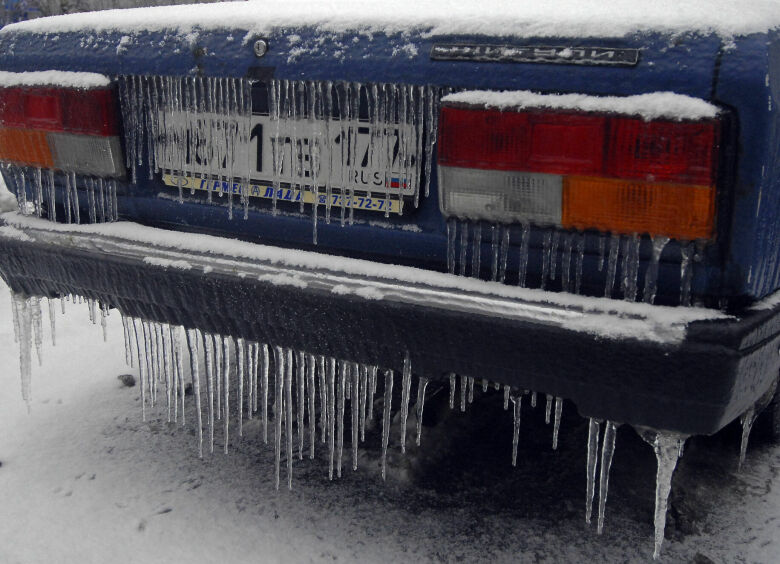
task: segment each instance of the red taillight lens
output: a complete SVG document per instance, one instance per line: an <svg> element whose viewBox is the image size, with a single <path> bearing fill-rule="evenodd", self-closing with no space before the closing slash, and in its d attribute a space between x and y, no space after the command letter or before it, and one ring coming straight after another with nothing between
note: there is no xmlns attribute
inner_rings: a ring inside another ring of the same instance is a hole
<svg viewBox="0 0 780 564"><path fill-rule="evenodd" d="M59 131L63 130L62 108L62 92L56 90L44 89L35 89L25 92L24 108L26 121L26 126L31 129L51 131Z"/></svg>
<svg viewBox="0 0 780 564"><path fill-rule="evenodd" d="M0 88L0 126L26 128L25 105L25 93L22 89L8 88Z"/></svg>
<svg viewBox="0 0 780 564"><path fill-rule="evenodd" d="M0 88L0 160L22 165L43 167L102 176L121 176L124 172L118 132L119 128L118 113L114 93L110 88L85 89L41 87Z"/></svg>
<svg viewBox="0 0 780 564"><path fill-rule="evenodd" d="M112 91L107 89L79 91L70 90L65 92L63 99L65 109L64 118L65 131L95 135L108 136L118 135L118 116L115 99Z"/></svg>
<svg viewBox="0 0 780 564"><path fill-rule="evenodd" d="M446 166L500 170L509 170L551 173L595 173L602 169L605 117L564 114L525 113L443 107L442 112L439 151L439 163Z"/></svg>
<svg viewBox="0 0 780 564"><path fill-rule="evenodd" d="M711 237L714 229L714 209L720 122L712 118L684 121L658 120L647 121L637 118L579 111L510 110L502 111L482 107L445 105L442 109L438 142L439 152L440 206L445 215L499 221L518 221L580 229L592 228L620 233L646 233L691 239ZM520 198L515 186L535 186L532 194Z"/></svg>
<svg viewBox="0 0 780 564"><path fill-rule="evenodd" d="M621 178L634 178L652 181L705 185L713 184L715 176L715 151L718 139L717 122L687 123L664 121L645 122L639 119L611 119L609 148L607 152L606 175Z"/></svg>

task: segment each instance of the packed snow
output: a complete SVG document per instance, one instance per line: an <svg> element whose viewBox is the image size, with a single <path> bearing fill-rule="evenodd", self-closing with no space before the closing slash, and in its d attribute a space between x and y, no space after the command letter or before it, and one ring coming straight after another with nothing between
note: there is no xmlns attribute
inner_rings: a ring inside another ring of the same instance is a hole
<svg viewBox="0 0 780 564"><path fill-rule="evenodd" d="M442 97L442 103L457 103L503 110L516 110L541 108L573 110L587 112L615 113L640 116L646 121L664 118L678 121L683 120L695 120L716 117L720 111L718 107L700 99L670 92L657 92L623 97L607 96L593 96L581 94L541 94L529 91L463 91Z"/></svg>
<svg viewBox="0 0 780 564"><path fill-rule="evenodd" d="M750 2L735 2L728 0L657 0L652 2L583 0L549 0L545 2L530 0L399 0L392 2L376 0L294 0L283 2L257 0L252 2L148 8L73 14L27 21L6 26L0 33L31 32L49 33L95 31L115 31L128 34L150 31L175 31L186 35L198 30L233 29L246 31L248 36L269 33L276 29L293 29L310 26L326 32L347 33L424 33L430 35L481 35L515 37L615 37L637 32L685 32L716 33L727 37L767 31L780 25L780 9L777 0L754 0Z"/></svg>
<svg viewBox="0 0 780 564"><path fill-rule="evenodd" d="M55 86L59 87L87 89L105 87L109 86L111 82L109 78L101 74L86 72L76 72L51 70L50 71L14 72L0 71L0 87L39 86Z"/></svg>

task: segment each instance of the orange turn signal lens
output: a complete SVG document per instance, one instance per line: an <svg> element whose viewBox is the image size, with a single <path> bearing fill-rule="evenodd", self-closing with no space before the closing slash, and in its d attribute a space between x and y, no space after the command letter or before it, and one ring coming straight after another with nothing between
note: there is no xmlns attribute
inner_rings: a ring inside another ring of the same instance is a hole
<svg viewBox="0 0 780 564"><path fill-rule="evenodd" d="M562 227L574 229L595 229L617 233L647 233L651 235L662 235L685 240L712 238L714 227L715 189L707 186L658 183L614 179L570 176L563 179Z"/></svg>
<svg viewBox="0 0 780 564"><path fill-rule="evenodd" d="M0 160L17 164L49 168L54 168L53 158L45 131L0 128Z"/></svg>

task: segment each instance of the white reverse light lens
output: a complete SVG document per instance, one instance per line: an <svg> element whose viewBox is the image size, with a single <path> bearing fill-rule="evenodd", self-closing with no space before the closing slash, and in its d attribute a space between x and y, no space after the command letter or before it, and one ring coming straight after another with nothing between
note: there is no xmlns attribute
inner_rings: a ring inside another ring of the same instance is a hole
<svg viewBox="0 0 780 564"><path fill-rule="evenodd" d="M529 222L539 225L560 225L562 209L562 177L558 175L439 166L440 209L445 216L476 220L486 220L510 223L515 222Z"/></svg>
<svg viewBox="0 0 780 564"><path fill-rule="evenodd" d="M54 165L56 169L98 176L115 177L124 175L124 165L120 142L118 137L100 137L96 136L64 133L49 133L47 137L53 155Z"/></svg>

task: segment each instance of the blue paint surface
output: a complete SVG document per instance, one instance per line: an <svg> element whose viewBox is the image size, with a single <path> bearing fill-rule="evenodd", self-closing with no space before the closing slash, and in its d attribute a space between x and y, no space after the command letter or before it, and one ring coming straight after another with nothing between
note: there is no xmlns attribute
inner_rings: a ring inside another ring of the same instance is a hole
<svg viewBox="0 0 780 564"><path fill-rule="evenodd" d="M434 43L485 43L485 37L443 37L319 34L311 29L290 29L268 35L269 52L259 60L251 50L255 38L240 32L219 31L183 37L172 33L144 33L126 37L118 33L45 35L11 34L0 36L0 68L13 71L54 69L98 72L114 76L124 74L196 75L371 82L389 82L474 89L528 89L542 92L629 95L657 91L671 91L712 101L729 111L729 135L725 140L717 213L717 241L706 250L694 267L694 293L716 303L719 298L759 298L780 287L780 115L780 43L776 34L741 37L725 46L717 36L687 35L672 38L654 33L595 40L568 38L493 38L489 42L510 45L566 45L640 49L640 60L636 67L610 67L540 64L431 61L429 54ZM216 199L213 205L197 202L179 204L157 178L150 180L142 174L137 185L125 185L120 209L125 216L145 223L218 233L285 246L311 248L312 217L308 211L300 215L297 205L280 204L278 215L261 206L251 209L247 221L239 209L230 221L223 200ZM422 198L418 210L407 204L403 217L385 218L382 213L356 212L356 225L341 225L339 209L334 208L331 224L319 220L319 251L410 264L437 270L446 270L446 223L439 210L434 166L429 198ZM673 296L680 291L679 246L672 242L662 257L659 295ZM582 285L594 294L603 293L604 273L598 269L598 234L588 235ZM533 232L529 282L537 278L542 234ZM483 258L491 255L490 226L483 227ZM643 242L640 281L651 249L648 241ZM509 272L516 271L518 248L512 248L509 257ZM414 224L415 230L401 229Z"/></svg>

